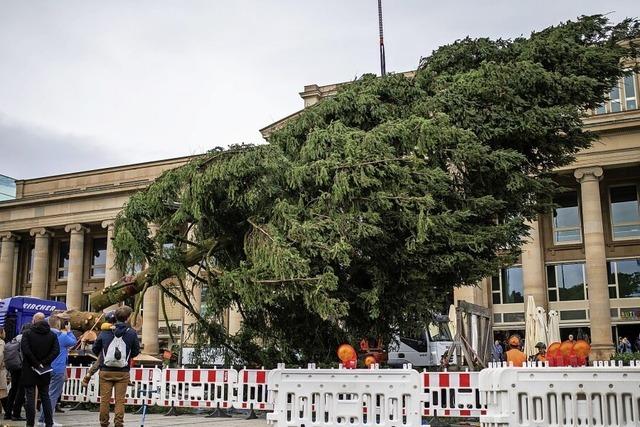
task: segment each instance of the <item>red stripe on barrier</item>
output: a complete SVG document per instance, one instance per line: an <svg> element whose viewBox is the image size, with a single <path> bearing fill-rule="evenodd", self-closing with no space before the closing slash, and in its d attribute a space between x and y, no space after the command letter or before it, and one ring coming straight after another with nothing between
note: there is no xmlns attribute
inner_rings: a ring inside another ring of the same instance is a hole
<svg viewBox="0 0 640 427"><path fill-rule="evenodd" d="M447 373L442 373L444 374L439 374L439 386L442 387L449 387L449 374Z"/></svg>
<svg viewBox="0 0 640 427"><path fill-rule="evenodd" d="M181 369L177 371L177 381L180 382L184 382L185 380L185 371Z"/></svg>
<svg viewBox="0 0 640 427"><path fill-rule="evenodd" d="M138 369L134 371L134 380L137 381L142 381L142 373L143 373L141 369Z"/></svg>
<svg viewBox="0 0 640 427"><path fill-rule="evenodd" d="M248 377L248 371L245 370L243 373L243 381L245 384L249 382Z"/></svg>
<svg viewBox="0 0 640 427"><path fill-rule="evenodd" d="M463 374L460 374L459 382L459 386L467 388L470 387L470 374L466 373L461 373Z"/></svg>
<svg viewBox="0 0 640 427"><path fill-rule="evenodd" d="M266 383L266 372L264 371L259 371L255 374L257 374L257 378L256 381L258 384L262 384Z"/></svg>
<svg viewBox="0 0 640 427"><path fill-rule="evenodd" d="M430 385L430 379L429 374L425 372L424 374L423 372L423 384L425 388L428 388Z"/></svg>
<svg viewBox="0 0 640 427"><path fill-rule="evenodd" d="M471 411L469 410L460 410L459 412L459 416L469 416L471 415Z"/></svg>
<svg viewBox="0 0 640 427"><path fill-rule="evenodd" d="M444 410L444 414L445 416L449 416L450 414L450 410Z"/></svg>
<svg viewBox="0 0 640 427"><path fill-rule="evenodd" d="M216 372L215 370L211 370L209 371L208 372L208 382L215 382L216 380Z"/></svg>
<svg viewBox="0 0 640 427"><path fill-rule="evenodd" d="M200 383L200 376L201 372L198 370L194 370L196 371L192 371L192 382Z"/></svg>

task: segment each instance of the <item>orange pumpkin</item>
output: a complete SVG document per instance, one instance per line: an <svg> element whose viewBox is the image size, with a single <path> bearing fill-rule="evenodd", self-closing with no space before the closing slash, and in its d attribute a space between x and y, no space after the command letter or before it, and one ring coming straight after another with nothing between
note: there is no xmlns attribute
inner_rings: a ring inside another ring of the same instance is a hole
<svg viewBox="0 0 640 427"><path fill-rule="evenodd" d="M566 340L567 341L562 342L559 349L563 356L569 356L569 355L573 349L575 342L570 341Z"/></svg>
<svg viewBox="0 0 640 427"><path fill-rule="evenodd" d="M577 357L586 357L589 355L590 351L590 345L584 340L577 340L574 345L573 349Z"/></svg>
<svg viewBox="0 0 640 427"><path fill-rule="evenodd" d="M344 363L351 360L356 359L357 359L357 355L355 350L351 345L347 344L343 344L338 347L337 353L339 360L343 362Z"/></svg>
<svg viewBox="0 0 640 427"><path fill-rule="evenodd" d="M555 352L560 349L561 343L559 342L554 342L549 345L547 349L547 352L553 355L555 355Z"/></svg>

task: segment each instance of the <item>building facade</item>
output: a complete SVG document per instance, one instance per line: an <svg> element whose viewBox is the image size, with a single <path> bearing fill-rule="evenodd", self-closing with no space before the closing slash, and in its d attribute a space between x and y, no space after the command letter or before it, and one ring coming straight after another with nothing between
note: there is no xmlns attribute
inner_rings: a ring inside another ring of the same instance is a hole
<svg viewBox="0 0 640 427"><path fill-rule="evenodd" d="M566 190L557 199L558 208L530 223L531 232L518 263L482 281L479 286L458 288L454 292L454 300L466 300L492 309L496 338L503 338L512 332L524 333L524 306L528 295L533 295L537 305L559 312L562 337L579 334L589 338L595 351L603 358L607 357L619 337L626 336L633 343L640 333L640 144L639 75L631 74L622 79L609 95L609 100L584 119L584 127L600 136L592 147L579 153L572 165L556 171L556 179ZM300 94L307 108L336 93L339 85L334 84L326 86L308 85ZM299 114L301 110L261 130L265 138L289 119Z"/></svg>
<svg viewBox="0 0 640 427"><path fill-rule="evenodd" d="M599 139L592 147L577 154L575 162L570 166L557 170L556 179L566 189L555 202L559 207L530 223L530 237L523 247L519 263L500 271L476 288L462 288L456 291L455 298L467 300L492 308L496 338L503 338L511 333L524 331L524 305L528 295L533 295L537 305L560 313L561 338L566 339L569 334L582 335L590 339L595 350L605 357L620 337L626 336L633 343L640 333L640 214L639 201L640 171L640 115L638 90L640 83L637 73L623 78L609 95L609 100L584 119L584 128L599 134Z"/></svg>
<svg viewBox="0 0 640 427"><path fill-rule="evenodd" d="M21 294L66 302L68 309L91 310L90 294L117 281L123 275L114 264L115 255L111 242L114 220L131 194L147 186L164 171L185 164L191 157L179 158L40 178L15 181L15 198L0 201L0 299ZM169 327L161 314L159 294L155 289L144 296L141 318L143 351L148 354L158 354L161 347L170 345L168 327L178 338L192 320L178 306L166 303Z"/></svg>
<svg viewBox="0 0 640 427"><path fill-rule="evenodd" d="M500 271L477 286L455 289L454 297L491 308L497 337L524 330L524 304L528 295L533 295L538 306L559 312L562 336L582 334L590 337L594 349L605 357L619 337L626 336L633 342L640 332L640 115L639 76L632 74L622 79L609 95L609 100L584 120L585 128L597 133L600 139L590 148L579 153L572 165L556 171L556 179L567 190L558 197L556 209L530 222L531 232L518 263ZM117 281L122 274L115 266L111 239L114 219L131 194L147 186L164 171L185 164L191 157L179 158L41 178L15 181L15 197L0 201L0 299L15 295L27 295L65 301L69 308L91 310L89 294ZM156 355L160 348L168 344L168 333L157 290L152 288L144 297L142 316L143 352ZM306 108L335 93L340 85L309 85L300 94ZM192 321L179 306L167 304L167 315L174 335L181 336ZM240 319L237 313L229 312L225 321L231 333L239 328ZM299 112L261 129L265 137Z"/></svg>

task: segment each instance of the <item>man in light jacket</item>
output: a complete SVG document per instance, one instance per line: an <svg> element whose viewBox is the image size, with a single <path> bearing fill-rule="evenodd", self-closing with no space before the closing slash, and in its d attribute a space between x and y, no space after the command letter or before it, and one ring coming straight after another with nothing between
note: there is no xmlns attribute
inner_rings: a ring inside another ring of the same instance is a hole
<svg viewBox="0 0 640 427"><path fill-rule="evenodd" d="M56 406L58 400L61 396L65 380L65 373L69 349L76 345L77 339L71 331L69 323L65 330L61 332L61 319L55 316L51 316L48 321L52 332L57 336L60 352L51 365L52 370L49 391L49 395L52 409ZM39 422L44 423L45 419L44 406L40 414ZM54 427L58 425L54 420Z"/></svg>

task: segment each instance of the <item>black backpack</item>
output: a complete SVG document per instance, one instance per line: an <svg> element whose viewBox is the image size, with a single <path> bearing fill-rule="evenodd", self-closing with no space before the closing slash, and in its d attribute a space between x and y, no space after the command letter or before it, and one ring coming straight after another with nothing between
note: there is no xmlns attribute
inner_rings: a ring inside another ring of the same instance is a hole
<svg viewBox="0 0 640 427"><path fill-rule="evenodd" d="M20 342L15 337L11 341L5 344L4 354L4 358L5 366L7 370L18 370L22 369L22 363L23 359L21 351Z"/></svg>

